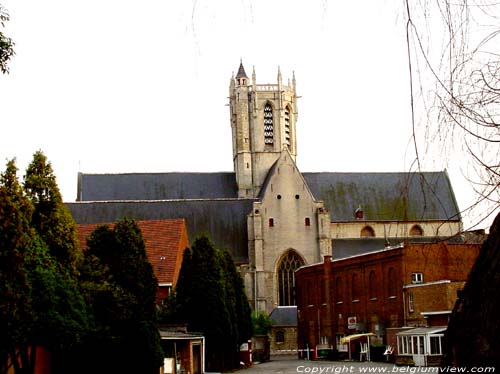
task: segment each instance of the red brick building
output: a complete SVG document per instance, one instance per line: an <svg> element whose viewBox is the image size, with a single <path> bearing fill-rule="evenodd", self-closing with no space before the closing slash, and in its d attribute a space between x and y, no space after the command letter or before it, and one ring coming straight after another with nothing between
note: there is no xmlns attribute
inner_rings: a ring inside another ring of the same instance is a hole
<svg viewBox="0 0 500 374"><path fill-rule="evenodd" d="M325 255L324 262L300 268L296 271L299 331L298 336L299 350L307 347L319 350L347 351L348 347L340 343L341 337L362 332L371 332L376 335L370 342L394 347L397 355L396 333L412 327L433 326L446 326L450 314L457 296L457 290L463 287L469 272L479 252L480 244L453 244L446 242L437 243L406 243L376 251L335 260ZM351 343L354 351L357 343Z"/></svg>
<svg viewBox="0 0 500 374"><path fill-rule="evenodd" d="M169 295L170 291L176 284L179 274L182 262L183 251L189 246L189 241L185 221L184 219L164 219L162 220L154 220L136 221L142 233L146 246L147 255L159 284L157 299L158 304ZM77 224L77 233L81 248L85 249L87 246L87 240L91 233L99 226L105 224Z"/></svg>

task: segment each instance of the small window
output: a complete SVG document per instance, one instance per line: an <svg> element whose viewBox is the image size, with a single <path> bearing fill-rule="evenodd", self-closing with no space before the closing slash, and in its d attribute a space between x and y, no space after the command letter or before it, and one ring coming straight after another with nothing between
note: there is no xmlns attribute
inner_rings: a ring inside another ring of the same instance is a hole
<svg viewBox="0 0 500 374"><path fill-rule="evenodd" d="M373 228L370 226L364 226L360 233L361 238L362 237L375 237L375 233Z"/></svg>
<svg viewBox="0 0 500 374"><path fill-rule="evenodd" d="M408 304L409 312L414 312L414 299L413 294L414 293L410 292L408 294Z"/></svg>
<svg viewBox="0 0 500 374"><path fill-rule="evenodd" d="M416 225L412 226L409 232L409 235L412 236L423 236L423 230L419 225Z"/></svg>
<svg viewBox="0 0 500 374"><path fill-rule="evenodd" d="M278 330L276 333L276 343L284 343L285 341L285 332L282 330Z"/></svg>
<svg viewBox="0 0 500 374"><path fill-rule="evenodd" d="M300 195L296 194L295 197L295 199L299 199L300 197Z"/></svg>
<svg viewBox="0 0 500 374"><path fill-rule="evenodd" d="M268 220L269 223L269 227L274 227L274 219L273 218L269 218L269 222Z"/></svg>
<svg viewBox="0 0 500 374"><path fill-rule="evenodd" d="M423 273L412 273L412 283L415 284L423 283Z"/></svg>
<svg viewBox="0 0 500 374"><path fill-rule="evenodd" d="M442 341L442 335L434 335L436 336L431 335L429 338L430 346L430 354L433 355L441 355L442 353L442 344L441 339Z"/></svg>
<svg viewBox="0 0 500 374"><path fill-rule="evenodd" d="M277 196L278 201L279 200L283 197L279 194Z"/></svg>
<svg viewBox="0 0 500 374"><path fill-rule="evenodd" d="M310 226L310 219L311 218L307 217L305 219L305 226L308 226L306 227Z"/></svg>

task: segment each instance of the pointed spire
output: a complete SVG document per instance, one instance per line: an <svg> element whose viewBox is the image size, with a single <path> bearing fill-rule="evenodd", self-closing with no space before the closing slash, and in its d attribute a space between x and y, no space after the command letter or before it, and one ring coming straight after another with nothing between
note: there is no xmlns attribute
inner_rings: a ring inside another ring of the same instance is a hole
<svg viewBox="0 0 500 374"><path fill-rule="evenodd" d="M240 59L240 64L237 75L236 74L236 79L241 78L248 78L246 74L245 70L242 63L242 59Z"/></svg>

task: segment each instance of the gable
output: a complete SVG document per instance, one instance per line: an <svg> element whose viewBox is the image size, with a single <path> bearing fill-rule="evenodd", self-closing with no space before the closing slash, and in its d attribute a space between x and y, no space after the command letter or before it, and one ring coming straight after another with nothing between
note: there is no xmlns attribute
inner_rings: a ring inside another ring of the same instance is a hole
<svg viewBox="0 0 500 374"><path fill-rule="evenodd" d="M364 213L364 219L377 221L442 220L461 221L460 212L448 176L446 172L397 173L302 173L316 199L324 201L326 207L330 213L332 222L354 221L354 210L360 206Z"/></svg>
<svg viewBox="0 0 500 374"><path fill-rule="evenodd" d="M313 195L310 190L307 183L302 174L298 169L292 157L287 149L284 149L281 153L279 157L269 170L263 183L258 197L263 200L268 196L287 192L291 195L286 197L291 198L298 196L300 198L306 197L313 201L315 200ZM279 185L278 189L275 191L275 184Z"/></svg>

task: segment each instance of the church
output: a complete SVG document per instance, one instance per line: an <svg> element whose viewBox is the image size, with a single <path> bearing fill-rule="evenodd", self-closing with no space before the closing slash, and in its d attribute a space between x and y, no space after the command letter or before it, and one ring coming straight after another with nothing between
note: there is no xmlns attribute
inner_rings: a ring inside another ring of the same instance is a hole
<svg viewBox="0 0 500 374"><path fill-rule="evenodd" d="M296 305L295 272L299 267L322 262L325 255L340 259L382 249L386 246L404 241L427 241L459 234L462 229L461 216L447 172L367 172L347 173L325 172L301 172L296 165L297 154L298 98L295 74L284 84L279 68L275 83L258 83L254 68L249 78L241 62L236 75L231 77L229 87L229 120L232 136L234 171L206 173L174 173L78 174L77 202L67 204L77 224L113 223L125 216L140 220L184 218L191 241L199 234L207 234L218 248L229 249L242 274L250 303L255 310L270 313L278 306Z"/></svg>

